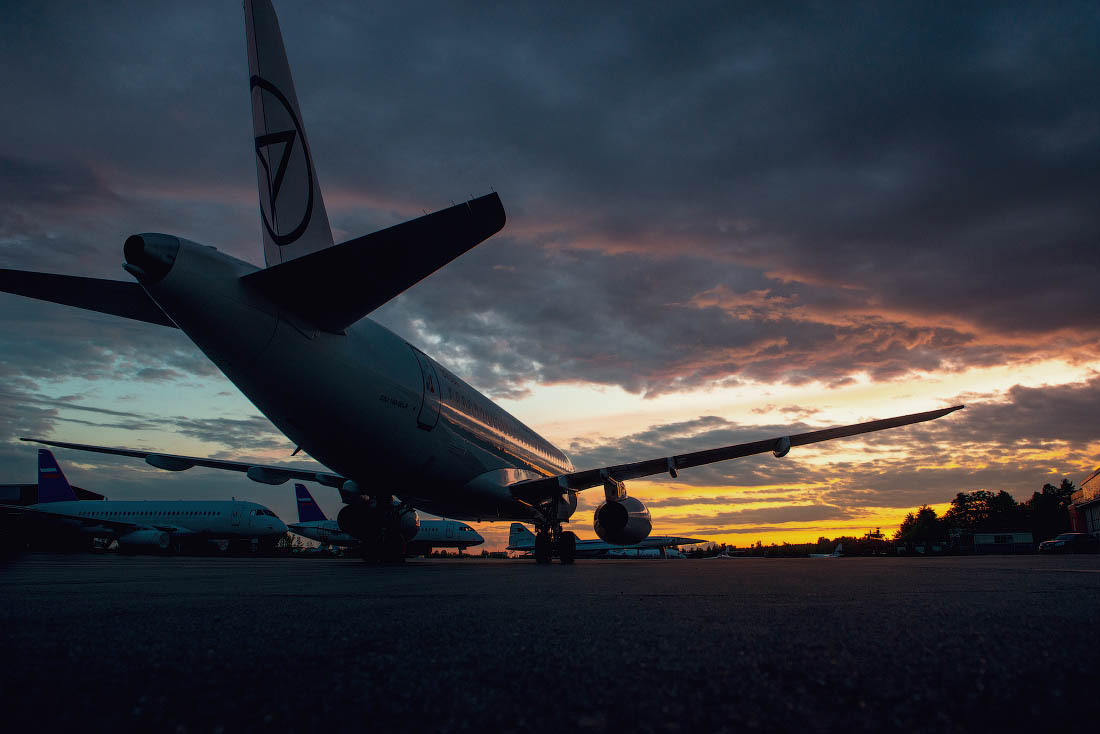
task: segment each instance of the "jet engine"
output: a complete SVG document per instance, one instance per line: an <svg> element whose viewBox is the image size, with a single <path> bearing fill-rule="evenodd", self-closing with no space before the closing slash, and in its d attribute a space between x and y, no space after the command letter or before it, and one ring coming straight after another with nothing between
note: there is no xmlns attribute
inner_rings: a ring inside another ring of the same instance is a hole
<svg viewBox="0 0 1100 734"><path fill-rule="evenodd" d="M171 540L167 532L150 529L148 530L136 530L118 538L119 550L124 551L133 551L144 549L164 552L169 548Z"/></svg>
<svg viewBox="0 0 1100 734"><path fill-rule="evenodd" d="M345 505L340 511L337 518L338 525L342 531L354 537L362 539L370 536L378 531L385 519L379 508L369 502ZM408 508L402 509L400 503L394 501L393 507L398 516L401 532L407 543L417 535L420 524L419 516L415 510Z"/></svg>
<svg viewBox="0 0 1100 734"><path fill-rule="evenodd" d="M619 545L633 545L647 538L653 529L650 513L644 504L638 499L628 496L622 496L621 498L608 500L596 508L594 515L594 529L599 538L608 543Z"/></svg>

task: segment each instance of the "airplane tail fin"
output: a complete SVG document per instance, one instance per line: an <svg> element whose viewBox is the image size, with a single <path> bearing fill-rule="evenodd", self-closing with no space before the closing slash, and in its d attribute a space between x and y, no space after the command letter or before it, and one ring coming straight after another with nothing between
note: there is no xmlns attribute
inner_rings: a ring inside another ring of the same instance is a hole
<svg viewBox="0 0 1100 734"><path fill-rule="evenodd" d="M509 531L509 538L508 547L516 546L518 547L527 546L534 547L535 535L521 523L511 523Z"/></svg>
<svg viewBox="0 0 1100 734"><path fill-rule="evenodd" d="M307 140L276 14L269 0L244 0L259 193L266 265L270 267L333 246L333 238Z"/></svg>
<svg viewBox="0 0 1100 734"><path fill-rule="evenodd" d="M296 483L295 486L298 510L299 522L304 522L323 521L327 519L323 512L310 493L303 484Z"/></svg>
<svg viewBox="0 0 1100 734"><path fill-rule="evenodd" d="M46 503L77 500L75 493L70 485L52 453L45 449L38 449L38 503Z"/></svg>

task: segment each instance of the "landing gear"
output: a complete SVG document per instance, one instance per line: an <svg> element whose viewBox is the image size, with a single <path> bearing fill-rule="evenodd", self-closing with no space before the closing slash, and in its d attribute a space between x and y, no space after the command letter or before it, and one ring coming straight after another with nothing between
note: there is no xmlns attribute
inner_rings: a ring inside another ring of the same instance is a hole
<svg viewBox="0 0 1100 734"><path fill-rule="evenodd" d="M575 562L576 543L577 539L575 534L571 530L560 533L558 541L558 554L562 564L571 564Z"/></svg>
<svg viewBox="0 0 1100 734"><path fill-rule="evenodd" d="M342 530L360 540L359 552L364 561L370 563L404 563L406 555L406 540L403 533L399 511L394 506L390 498L370 500L344 506L338 517L338 523Z"/></svg>
<svg viewBox="0 0 1100 734"><path fill-rule="evenodd" d="M562 564L573 564L575 559L577 537L572 531L563 531L560 524L555 525L537 526L536 531L534 551L535 559L537 564L547 564L551 562L554 555L558 556Z"/></svg>
<svg viewBox="0 0 1100 734"><path fill-rule="evenodd" d="M551 562L552 558L552 542L551 531L549 527L543 528L541 527L536 530L535 547L535 559L537 564L547 564Z"/></svg>

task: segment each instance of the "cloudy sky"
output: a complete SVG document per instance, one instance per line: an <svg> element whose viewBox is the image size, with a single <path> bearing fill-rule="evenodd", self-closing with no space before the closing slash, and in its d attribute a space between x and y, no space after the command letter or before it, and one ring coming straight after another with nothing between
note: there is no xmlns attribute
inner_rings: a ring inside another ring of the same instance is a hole
<svg viewBox="0 0 1100 734"><path fill-rule="evenodd" d="M1077 482L1100 462L1100 84L1100 9L1090 3L912 4L610 4L306 4L287 0L276 4L334 235L344 240L495 189L509 214L504 231L372 315L439 359L567 451L580 469L965 402L970 407L934 424L683 472L677 481L632 483L629 488L652 506L658 530L735 542L809 539L895 526L907 509L975 489L1006 489L1020 499L1065 475ZM1 33L0 266L120 279L123 239L136 231L172 232L262 264L243 18L239 2L7 4ZM286 460L293 448L179 332L0 294L0 482L32 481L35 449L15 437L33 435L202 455ZM158 472L140 463L59 451L71 481L113 497L239 497L265 502L286 519L294 516L291 486L271 488L216 471ZM334 515L338 498L317 487L320 504ZM498 546L507 527L482 527Z"/></svg>

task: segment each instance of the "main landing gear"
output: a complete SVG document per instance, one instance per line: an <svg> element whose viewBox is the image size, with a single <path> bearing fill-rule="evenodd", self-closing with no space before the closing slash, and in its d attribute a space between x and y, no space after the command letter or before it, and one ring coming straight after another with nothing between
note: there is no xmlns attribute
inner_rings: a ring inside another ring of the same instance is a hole
<svg viewBox="0 0 1100 734"><path fill-rule="evenodd" d="M575 559L577 537L572 531L563 531L560 522L550 525L540 525L536 526L535 547L535 559L537 564L546 564L551 562L554 555L558 556L562 564L573 564Z"/></svg>
<svg viewBox="0 0 1100 734"><path fill-rule="evenodd" d="M391 498L372 498L368 500L346 505L338 514L338 524L342 530L360 540L359 553L365 562L372 563L404 563L406 555L406 540L403 533L399 511L393 504Z"/></svg>

